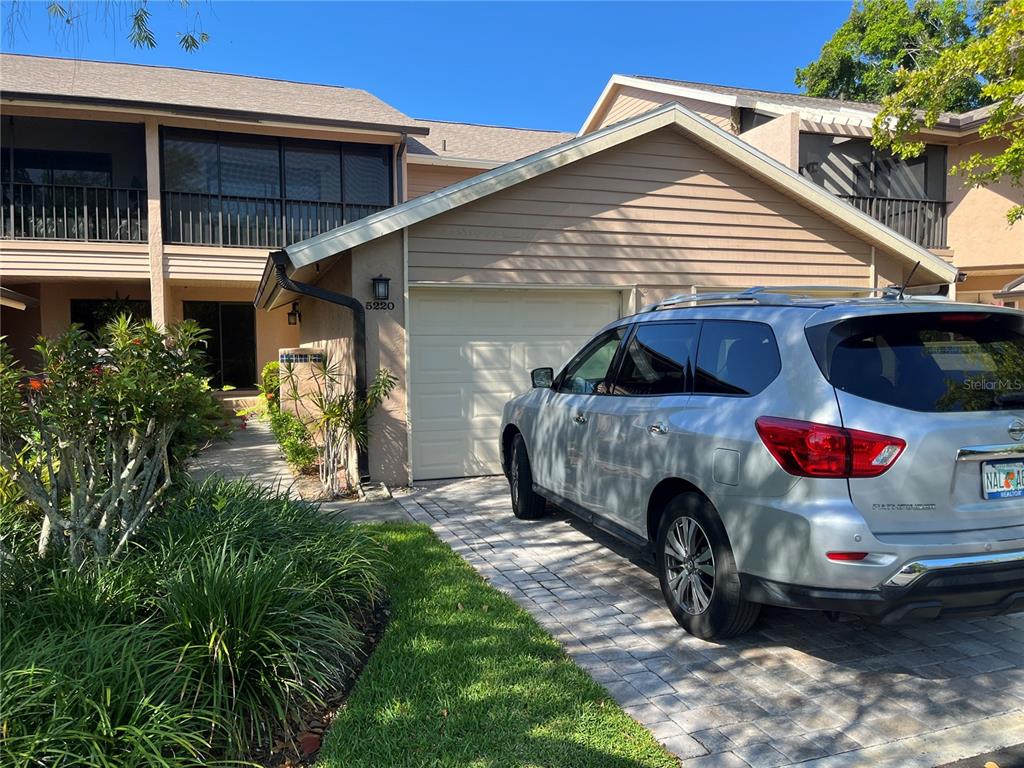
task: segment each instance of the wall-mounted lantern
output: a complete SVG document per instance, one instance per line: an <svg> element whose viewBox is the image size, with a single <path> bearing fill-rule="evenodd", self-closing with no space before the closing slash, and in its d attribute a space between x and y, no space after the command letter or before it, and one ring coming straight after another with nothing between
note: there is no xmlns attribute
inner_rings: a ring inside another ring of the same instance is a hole
<svg viewBox="0 0 1024 768"><path fill-rule="evenodd" d="M298 325L301 321L301 314L298 310L299 305L297 301L292 303L291 309L287 314L287 321L289 325Z"/></svg>
<svg viewBox="0 0 1024 768"><path fill-rule="evenodd" d="M379 274L379 276L372 278L373 298L377 301L385 301L389 300L389 287L390 279Z"/></svg>

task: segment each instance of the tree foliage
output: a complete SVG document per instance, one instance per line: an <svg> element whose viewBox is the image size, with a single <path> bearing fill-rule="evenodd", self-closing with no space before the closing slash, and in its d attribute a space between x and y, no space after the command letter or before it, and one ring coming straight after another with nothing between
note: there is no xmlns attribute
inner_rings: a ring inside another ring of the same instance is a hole
<svg viewBox="0 0 1024 768"><path fill-rule="evenodd" d="M153 11L148 0L104 0L98 2L87 0L47 0L46 8L53 34L64 42L75 42L86 30L91 20L110 25L117 29L124 23L127 27L127 38L134 48L152 49L157 47L158 39L153 28ZM175 34L179 47L188 52L194 52L210 41L209 35L202 27L201 14L192 7L190 0L176 0L159 5L162 10L172 10L175 5L184 17L182 27ZM12 42L34 3L26 0L7 0L3 5L6 36Z"/></svg>
<svg viewBox="0 0 1024 768"><path fill-rule="evenodd" d="M1017 187L1024 187L1024 0L1010 0L991 8L978 24L978 36L966 43L944 51L927 67L897 72L897 89L882 100L882 109L875 118L873 143L880 148L889 148L902 157L913 157L923 152L924 144L915 134L922 127L935 127L942 111L954 100L962 82L972 80L978 83L981 101L996 104L979 129L981 139L996 139L997 152L976 152L950 170L964 176L968 184L982 186L1004 180ZM1010 224L1024 218L1024 205L1015 205L1006 213Z"/></svg>
<svg viewBox="0 0 1024 768"><path fill-rule="evenodd" d="M899 88L901 72L929 67L937 61L944 51L957 49L976 37L971 14L965 0L918 0L912 4L904 0L857 0L849 17L823 46L818 59L796 71L796 83L812 96L878 102ZM980 82L968 72L951 79L941 95L941 109L963 111L977 107L983 99Z"/></svg>

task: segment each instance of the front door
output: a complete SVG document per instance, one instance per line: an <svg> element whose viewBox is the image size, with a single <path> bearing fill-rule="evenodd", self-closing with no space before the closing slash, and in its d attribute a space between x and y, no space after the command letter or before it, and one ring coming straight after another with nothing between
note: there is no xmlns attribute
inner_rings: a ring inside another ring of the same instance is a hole
<svg viewBox="0 0 1024 768"><path fill-rule="evenodd" d="M256 347L255 312L252 304L240 302L183 301L184 318L195 321L208 332L206 352L206 368L213 388L228 386L238 388L250 388L256 386Z"/></svg>

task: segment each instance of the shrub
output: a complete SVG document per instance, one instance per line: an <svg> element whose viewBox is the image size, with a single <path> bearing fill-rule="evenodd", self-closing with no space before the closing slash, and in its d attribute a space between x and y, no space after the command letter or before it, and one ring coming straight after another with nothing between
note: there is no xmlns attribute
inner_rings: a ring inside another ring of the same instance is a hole
<svg viewBox="0 0 1024 768"><path fill-rule="evenodd" d="M278 361L270 361L264 365L261 373L259 391L262 397L266 402L268 410L274 411L279 409L280 402L280 365Z"/></svg>
<svg viewBox="0 0 1024 768"><path fill-rule="evenodd" d="M302 473L309 473L316 467L318 454L311 435L305 426L295 415L288 411L278 409L269 411L271 428L282 449L286 460L293 468Z"/></svg>
<svg viewBox="0 0 1024 768"><path fill-rule="evenodd" d="M62 555L78 567L90 556L100 561L118 557L172 484L172 466L207 429L206 420L211 401L199 349L205 335L194 322L187 321L162 331L151 323L137 323L124 315L106 325L97 339L75 326L54 339L42 339L36 349L43 364L33 376L16 364L8 348L0 341L0 460L10 478L39 515L38 555Z"/></svg>
<svg viewBox="0 0 1024 768"><path fill-rule="evenodd" d="M288 499L243 481L228 483L213 477L200 486L188 482L151 521L123 559L103 567L61 568L34 558L20 558L1 571L5 582L0 597L4 626L0 646L3 658L0 751L7 765L172 766L208 764L264 746L275 729L288 727L301 709L317 705L349 675L354 652L359 647L358 617L380 595L383 549L361 529L325 517L314 506Z"/></svg>

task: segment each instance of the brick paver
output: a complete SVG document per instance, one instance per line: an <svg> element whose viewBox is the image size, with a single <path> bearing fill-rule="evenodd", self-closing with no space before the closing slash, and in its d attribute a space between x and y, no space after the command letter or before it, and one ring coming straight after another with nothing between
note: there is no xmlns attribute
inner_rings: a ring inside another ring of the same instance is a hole
<svg viewBox="0 0 1024 768"><path fill-rule="evenodd" d="M497 477L431 483L398 500L414 519L427 523L493 585L523 605L609 693L687 766L878 765L931 766L1024 740L1024 614L975 620L947 620L893 627L872 626L856 619L832 623L819 613L766 609L753 632L721 644L702 642L680 629L664 606L656 577L632 551L559 510L538 521L518 521L512 516L505 482Z"/></svg>

